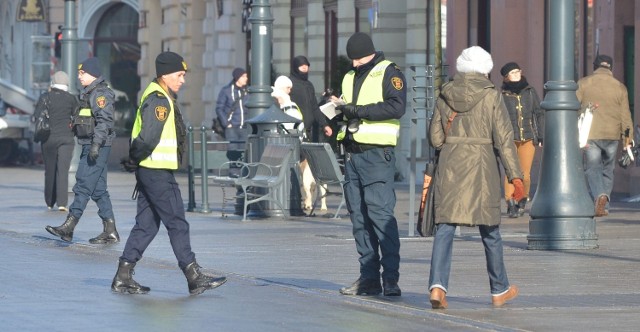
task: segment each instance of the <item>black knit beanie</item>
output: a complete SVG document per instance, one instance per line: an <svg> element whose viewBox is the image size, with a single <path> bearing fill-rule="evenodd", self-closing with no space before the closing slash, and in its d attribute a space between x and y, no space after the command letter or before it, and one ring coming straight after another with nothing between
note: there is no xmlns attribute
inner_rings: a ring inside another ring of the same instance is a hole
<svg viewBox="0 0 640 332"><path fill-rule="evenodd" d="M515 62L510 62L506 64L501 68L500 72L503 77L505 77L513 70L517 69L521 69L517 63Z"/></svg>
<svg viewBox="0 0 640 332"><path fill-rule="evenodd" d="M235 68L232 72L233 81L234 83L237 82L239 78L245 74L246 74L246 70L245 70L242 68Z"/></svg>
<svg viewBox="0 0 640 332"><path fill-rule="evenodd" d="M375 53L375 48L373 43L370 37L366 33L360 32L355 32L349 39L347 43L346 49L348 57L353 60L362 58L370 55Z"/></svg>
<svg viewBox="0 0 640 332"><path fill-rule="evenodd" d="M98 59L94 57L90 57L92 58L88 58L81 63L78 67L79 72L81 70L91 75L92 76L97 78L101 76L102 74L99 63Z"/></svg>
<svg viewBox="0 0 640 332"><path fill-rule="evenodd" d="M156 77L181 71L187 71L187 65L184 61L183 57L173 52L167 51L161 53L157 56L155 61L156 69Z"/></svg>

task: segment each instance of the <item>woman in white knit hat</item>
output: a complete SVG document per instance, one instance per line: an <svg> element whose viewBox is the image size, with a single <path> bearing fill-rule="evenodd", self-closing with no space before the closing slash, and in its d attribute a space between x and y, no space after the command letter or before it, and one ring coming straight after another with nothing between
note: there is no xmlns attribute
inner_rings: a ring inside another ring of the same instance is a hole
<svg viewBox="0 0 640 332"><path fill-rule="evenodd" d="M444 85L430 125L430 142L439 152L439 162L435 176L435 216L436 230L433 246L429 281L430 301L433 309L443 309L447 307L446 295L448 291L454 233L457 226L479 227L485 254L493 305L497 307L518 296L518 287L509 284L503 258L503 248L499 227L501 219L501 181L498 161L499 157L509 180L515 185L514 197L518 201L524 197L523 177L514 143L511 122L500 93L488 78L493 66L491 55L477 45L462 51L456 62L457 73L452 81Z"/></svg>
<svg viewBox="0 0 640 332"><path fill-rule="evenodd" d="M41 95L36 105L34 115L35 119L46 109L48 113L51 132L48 139L42 142L42 156L45 168L45 179L44 194L45 202L49 210L53 210L56 204L59 211L68 211L68 175L75 143L73 134L69 125L71 117L78 107L77 98L68 92L69 78L65 72L59 71L52 76L51 85L49 91Z"/></svg>

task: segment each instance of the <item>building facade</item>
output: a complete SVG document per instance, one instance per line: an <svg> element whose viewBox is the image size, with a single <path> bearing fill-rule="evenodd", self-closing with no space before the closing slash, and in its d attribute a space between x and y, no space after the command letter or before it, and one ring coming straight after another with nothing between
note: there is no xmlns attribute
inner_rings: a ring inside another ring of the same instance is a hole
<svg viewBox="0 0 640 332"><path fill-rule="evenodd" d="M452 76L455 72L455 59L461 50L472 45L480 45L492 53L495 63L491 78L497 86L501 86L500 67L508 61L518 61L530 83L542 94L544 82L549 78L549 13L551 0L474 0L269 0L273 20L272 61L273 76L290 73L290 60L297 55L306 55L311 63L309 78L318 92L337 87L348 64L345 48L349 36L358 30L369 33L378 49L404 70L411 92L415 82L412 67L422 68L429 64L442 66L444 75ZM178 97L189 124L210 126L219 90L231 81L231 72L236 67L243 67L250 73L250 0L77 0L78 61L90 56L100 57L106 77L122 97L123 119L139 104L140 88L154 78L154 59L159 52L169 50L182 54L189 65L187 80ZM614 60L614 76L628 85L632 109L639 97L635 94L635 78L640 70L635 65L634 56L640 47L635 44L635 35L640 26L640 0L576 0L575 35L576 80L592 71L591 64L597 52L611 55ZM53 36L64 22L64 0L4 0L0 4L0 76L38 94L32 80L33 44L29 42L33 36ZM411 138L407 134L415 117L417 125L417 157L426 157L426 119L421 106L421 102L409 100L407 114L403 120L399 150L406 156L410 156ZM45 20L38 22L18 22L17 12L28 3L42 3ZM54 55L50 70L58 69L58 60Z"/></svg>

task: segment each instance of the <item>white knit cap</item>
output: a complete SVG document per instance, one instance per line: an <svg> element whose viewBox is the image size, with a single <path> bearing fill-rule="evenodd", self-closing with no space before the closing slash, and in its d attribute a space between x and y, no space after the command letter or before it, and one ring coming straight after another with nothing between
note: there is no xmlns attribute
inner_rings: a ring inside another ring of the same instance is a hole
<svg viewBox="0 0 640 332"><path fill-rule="evenodd" d="M490 73L493 67L493 63L491 55L486 51L482 48L478 46L473 46L462 51L456 62L456 68L458 72L465 73L477 73L486 74Z"/></svg>
<svg viewBox="0 0 640 332"><path fill-rule="evenodd" d="M282 89L288 87L292 87L292 82L287 76L281 75L275 80L274 84L274 88L278 89Z"/></svg>

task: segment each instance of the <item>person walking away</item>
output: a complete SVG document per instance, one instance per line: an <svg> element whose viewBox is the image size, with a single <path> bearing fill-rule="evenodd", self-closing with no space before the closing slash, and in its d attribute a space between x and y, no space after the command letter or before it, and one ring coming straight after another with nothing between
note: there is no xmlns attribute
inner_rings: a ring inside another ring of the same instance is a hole
<svg viewBox="0 0 640 332"><path fill-rule="evenodd" d="M247 95L248 74L243 68L235 68L232 73L232 81L221 89L218 95L216 107L216 112L218 119L225 130L225 139L230 142L227 152L227 158L231 161L236 161L240 160L245 149L245 145L249 132L245 125L248 112L245 106Z"/></svg>
<svg viewBox="0 0 640 332"><path fill-rule="evenodd" d="M456 62L457 73L452 81L443 85L430 126L430 144L439 151L439 160L435 176L434 190L436 231L434 236L429 281L430 300L433 309L447 308L446 294L449 289L449 278L451 266L453 242L456 226L478 226L484 249L493 305L499 307L518 295L518 287L509 283L503 259L503 246L500 233L501 211L499 159L503 165L505 173L515 187L514 198L518 201L525 197L524 187L510 119L502 97L488 77L493 65L492 56L479 46L473 46L462 51Z"/></svg>
<svg viewBox="0 0 640 332"><path fill-rule="evenodd" d="M542 146L544 133L544 113L540 107L540 101L538 95L533 87L529 85L519 65L515 62L509 62L502 67L500 71L503 78L502 91L504 101L510 117L514 133L514 140L523 176L525 199L521 202L516 202L513 198L514 187L506 176L504 180L504 191L507 204L507 211L509 218L516 218L524 215L526 203L529 199L531 180L530 174L535 154L535 146Z"/></svg>
<svg viewBox="0 0 640 332"><path fill-rule="evenodd" d="M78 101L76 97L68 92L69 78L65 72L59 71L52 76L50 90L46 93L42 94L37 103L34 117L38 118L42 111L48 110L51 132L48 139L41 143L41 147L45 170L44 199L49 210L53 210L56 203L59 211L68 212L68 176L75 143L70 124L71 118L78 108Z"/></svg>
<svg viewBox="0 0 640 332"><path fill-rule="evenodd" d="M622 83L613 77L612 69L613 61L609 55L598 55L594 62L594 73L579 80L576 95L581 104L581 110L585 109L589 103L599 106L593 113L593 119L586 146L584 150L584 169L591 194L595 204L595 217L608 216L610 197L613 187L615 162L619 141L625 137L625 131L629 130L628 137L634 137L627 89ZM631 144L623 142L623 150L631 148Z"/></svg>
<svg viewBox="0 0 640 332"><path fill-rule="evenodd" d="M166 227L172 248L181 269L186 277L190 294L195 295L217 287L226 282L226 277L217 277L201 272L190 244L189 224L186 219L184 205L179 187L174 174L179 167L186 144L186 128L178 105L175 98L185 80L187 65L182 56L172 52L162 52L156 58L156 79L149 84L143 93L132 131L131 144L128 157L122 163L126 170L135 172L138 192L136 222L131 231L119 260L118 269L111 285L112 291L120 293L141 294L149 292L151 288L141 285L132 278L135 266L157 234L161 223Z"/></svg>
<svg viewBox="0 0 640 332"><path fill-rule="evenodd" d="M394 215L396 199L394 187L395 161L395 148L399 136L400 124L399 119L405 114L406 98L406 82L403 73L393 62L386 60L383 52L377 51L370 37L365 33L357 32L350 37L347 43L346 50L353 67L344 77L342 83L343 99L346 104L338 107L349 127L341 126L336 138L345 147L345 181L344 188L347 205L353 227L353 233L360 262L360 276L351 286L340 289L340 293L346 295L375 295L381 292L386 296L401 296L401 290L398 285L400 257L399 253L400 245L397 221ZM382 288L380 282L381 276L383 283Z"/></svg>
<svg viewBox="0 0 640 332"><path fill-rule="evenodd" d="M78 66L78 79L83 87L80 96L80 109L74 121L74 132L82 149L76 175L76 183L73 188L74 199L69 208L69 213L63 224L57 227L46 226L46 230L53 235L59 237L64 241L71 242L74 230L80 219L90 199L97 203L98 209L98 214L102 220L103 232L88 241L93 244L110 244L119 242L119 235L116 228L115 219L109 193L107 189L107 164L113 141L116 135L114 128L114 94L103 77L98 59L93 57L87 59Z"/></svg>
<svg viewBox="0 0 640 332"><path fill-rule="evenodd" d="M320 133L320 130L326 136L331 136L330 128L327 123L326 119L319 108L318 102L313 84L308 79L310 64L308 60L305 56L300 55L295 57L292 61L291 66L291 73L290 78L292 82L292 88L290 94L290 99L298 105L303 115L305 132L305 140L311 142L324 142L324 139Z"/></svg>

